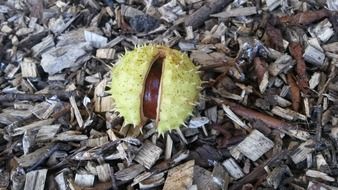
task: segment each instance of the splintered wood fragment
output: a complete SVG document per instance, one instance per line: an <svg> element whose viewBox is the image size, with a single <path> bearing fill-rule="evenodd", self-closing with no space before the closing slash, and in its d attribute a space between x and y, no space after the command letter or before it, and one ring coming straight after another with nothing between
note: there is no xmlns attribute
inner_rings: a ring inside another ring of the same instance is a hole
<svg viewBox="0 0 338 190"><path fill-rule="evenodd" d="M324 154L317 154L316 157L316 165L318 170L320 170L328 167L328 164L325 159L323 155Z"/></svg>
<svg viewBox="0 0 338 190"><path fill-rule="evenodd" d="M251 7L245 7L235 8L222 12L215 14L209 15L212 17L226 18L235 17L246 16L253 15L258 13L257 11L257 7L253 6Z"/></svg>
<svg viewBox="0 0 338 190"><path fill-rule="evenodd" d="M338 190L338 188L337 187L326 185L328 184L321 183L317 181L310 181L308 185L307 190L318 190L316 189L323 190Z"/></svg>
<svg viewBox="0 0 338 190"><path fill-rule="evenodd" d="M294 63L292 60L292 57L286 54L284 54L276 59L275 62L271 63L268 68L270 73L272 76L276 76L280 74L280 73L284 73L291 69L293 67Z"/></svg>
<svg viewBox="0 0 338 190"><path fill-rule="evenodd" d="M206 2L205 5L204 5L192 14L188 16L185 20L185 26L192 26L193 29L195 29L199 27L208 19L211 14L218 12L232 2L232 0L214 0L212 1Z"/></svg>
<svg viewBox="0 0 338 190"><path fill-rule="evenodd" d="M277 103L279 106L284 107L290 107L288 106L292 105L292 103L284 98L280 96L276 95L274 95L273 98Z"/></svg>
<svg viewBox="0 0 338 190"><path fill-rule="evenodd" d="M188 189L193 183L194 168L195 162L196 161L193 160L186 162L171 169L168 172L167 178L164 185L163 190L173 190L171 189L180 190L188 190Z"/></svg>
<svg viewBox="0 0 338 190"><path fill-rule="evenodd" d="M307 141L311 137L310 133L304 130L294 129L290 129L286 131L287 134L298 139L303 141Z"/></svg>
<svg viewBox="0 0 338 190"><path fill-rule="evenodd" d="M163 150L149 141L146 141L136 156L134 160L139 163L141 164L148 169L150 169L160 157L161 154Z"/></svg>
<svg viewBox="0 0 338 190"><path fill-rule="evenodd" d="M331 43L325 44L321 47L326 51L334 53L338 53L338 42L333 42Z"/></svg>
<svg viewBox="0 0 338 190"><path fill-rule="evenodd" d="M10 173L6 171L2 171L0 174L0 189L4 190L8 188L10 183Z"/></svg>
<svg viewBox="0 0 338 190"><path fill-rule="evenodd" d="M108 48L106 49L97 49L96 52L96 57L103 59L107 59L109 60L114 59L115 53L116 50L112 48Z"/></svg>
<svg viewBox="0 0 338 190"><path fill-rule="evenodd" d="M325 59L325 55L323 51L324 50L319 49L316 47L310 44L309 43L305 50L303 56L305 61L311 63L316 66L322 66L324 63Z"/></svg>
<svg viewBox="0 0 338 190"><path fill-rule="evenodd" d="M167 134L166 144L165 155L165 159L167 160L171 158L173 146L173 141L170 136L171 135Z"/></svg>
<svg viewBox="0 0 338 190"><path fill-rule="evenodd" d="M187 26L188 27L185 27L186 34L186 38L184 39L189 40L190 40L194 39L194 35L193 31L192 26Z"/></svg>
<svg viewBox="0 0 338 190"><path fill-rule="evenodd" d="M307 170L306 172L306 176L312 177L314 178L318 178L326 181L333 182L335 181L335 178L332 177L325 173L319 171L313 170Z"/></svg>
<svg viewBox="0 0 338 190"><path fill-rule="evenodd" d="M67 190L68 184L66 180L65 173L66 172L60 172L56 177L55 175L54 179L59 189L60 190Z"/></svg>
<svg viewBox="0 0 338 190"><path fill-rule="evenodd" d="M255 57L254 60L254 65L255 71L257 78L259 86L260 92L263 94L265 91L268 85L269 81L269 74L267 69L267 65L265 61L262 59L258 57Z"/></svg>
<svg viewBox="0 0 338 190"><path fill-rule="evenodd" d="M234 113L233 112L230 108L230 107L223 104L222 103L222 107L227 116L235 123L239 125L241 127L247 130L249 130L249 127Z"/></svg>
<svg viewBox="0 0 338 190"><path fill-rule="evenodd" d="M242 178L244 175L244 174L241 168L240 167L233 158L230 158L226 160L221 164L224 166L231 176L232 177L237 180L238 179Z"/></svg>
<svg viewBox="0 0 338 190"><path fill-rule="evenodd" d="M146 171L147 172L144 172L140 174L133 179L133 184L132 182L131 186L135 186L135 185L140 183L142 181L149 178L150 177L154 174L154 172L150 172Z"/></svg>
<svg viewBox="0 0 338 190"><path fill-rule="evenodd" d="M4 72L6 74L6 78L10 79L14 78L15 74L19 71L20 67L20 65L17 65L17 66L13 64L9 64L5 67Z"/></svg>
<svg viewBox="0 0 338 190"><path fill-rule="evenodd" d="M24 58L20 65L21 67L22 78L23 77L27 77L36 78L38 76L37 65L37 61L31 58Z"/></svg>
<svg viewBox="0 0 338 190"><path fill-rule="evenodd" d="M311 88L312 90L316 88L316 87L319 83L321 75L321 73L319 72L315 72L311 77L309 83L310 90Z"/></svg>
<svg viewBox="0 0 338 190"><path fill-rule="evenodd" d="M75 116L78 124L80 126L78 127L83 127L84 122L81 115L78 107L75 100L74 96L71 96L69 99L71 105L74 111Z"/></svg>
<svg viewBox="0 0 338 190"><path fill-rule="evenodd" d="M101 97L97 96L95 99L94 106L95 106L94 108L96 112L107 112L112 110L113 108L113 99L109 96Z"/></svg>
<svg viewBox="0 0 338 190"><path fill-rule="evenodd" d="M111 180L111 169L109 164L107 163L104 164L96 166L96 170L98 175L98 178L100 182L106 182Z"/></svg>
<svg viewBox="0 0 338 190"><path fill-rule="evenodd" d="M282 181L282 180L288 176L292 176L292 174L288 166L286 165L281 165L283 166L278 166L275 168L274 168L272 172L268 174L267 179L267 183L275 189L277 189Z"/></svg>
<svg viewBox="0 0 338 190"><path fill-rule="evenodd" d="M55 46L53 35L48 35L47 37L43 38L41 42L37 44L32 47L33 56L36 57L40 56L43 53L49 50L53 47Z"/></svg>
<svg viewBox="0 0 338 190"><path fill-rule="evenodd" d="M108 137L106 136L102 136L104 137L92 138L87 140L85 144L87 145L85 146L91 147L95 147L100 146L108 142Z"/></svg>
<svg viewBox="0 0 338 190"><path fill-rule="evenodd" d="M86 41L90 43L93 47L97 48L101 48L106 46L107 44L108 39L105 37L101 35L86 30L85 32L84 30L84 36Z"/></svg>
<svg viewBox="0 0 338 190"><path fill-rule="evenodd" d="M56 134L59 130L61 126L61 124L57 124L53 125L48 125L42 126L42 127L38 129L38 133L36 135L36 142L43 142L53 140L53 139L56 135Z"/></svg>
<svg viewBox="0 0 338 190"><path fill-rule="evenodd" d="M214 107L209 108L204 111L206 116L207 116L212 123L216 123L217 121L217 106L212 106Z"/></svg>
<svg viewBox="0 0 338 190"><path fill-rule="evenodd" d="M124 181L128 181L135 178L137 176L144 171L145 171L145 168L140 164L135 164L129 167L119 171L115 173L115 178L118 180Z"/></svg>
<svg viewBox="0 0 338 190"><path fill-rule="evenodd" d="M261 164L253 169L253 171L251 172L243 178L241 179L236 183L232 185L229 189L229 190L233 190L240 189L243 185L251 182L257 179L261 179L262 176L266 174L266 170L264 168L269 165L269 164L274 163L286 156L288 153L287 149L283 151L279 152L272 156L272 157L265 161Z"/></svg>
<svg viewBox="0 0 338 190"><path fill-rule="evenodd" d="M332 28L332 24L331 23L328 19L324 19L324 20L320 22L314 26L308 28L308 30L312 37L316 37L316 38L320 39L320 41L325 43L326 42L333 36L335 32L334 31Z"/></svg>
<svg viewBox="0 0 338 190"><path fill-rule="evenodd" d="M90 55L85 50L87 43L82 43L80 44L75 44L77 45L71 44L55 48L53 48L50 50L45 52L40 56L42 57L41 64L43 70L51 75L55 74L61 71L66 68L70 68L79 66L86 61L90 59Z"/></svg>
<svg viewBox="0 0 338 190"><path fill-rule="evenodd" d="M301 144L294 150L290 153L290 156L292 160L295 164L297 164L303 161L308 157L306 156L314 151L314 147L310 147L314 145L314 141L312 140L307 140L307 141Z"/></svg>
<svg viewBox="0 0 338 190"><path fill-rule="evenodd" d="M50 117L50 116L54 111L54 110L58 104L58 102L56 101L45 101L41 103L35 105L31 111L36 117L42 120L42 119L46 119Z"/></svg>
<svg viewBox="0 0 338 190"><path fill-rule="evenodd" d="M38 190L44 190L45 182L46 184L47 169L44 169L40 170L32 171L26 174L26 180L24 188L24 190L33 190L31 189Z"/></svg>
<svg viewBox="0 0 338 190"><path fill-rule="evenodd" d="M269 138L265 137L262 133L255 129L255 130L252 131L249 136L244 139L241 143L237 145L237 149L244 155L250 159L250 160L255 161L268 151L274 146L274 144Z"/></svg>
<svg viewBox="0 0 338 190"><path fill-rule="evenodd" d="M55 119L51 118L51 119L42 120L33 122L33 123L20 127L16 128L13 129L13 134L10 135L15 136L16 136L24 134L25 131L29 130L33 130L38 129L46 125L49 125L53 123Z"/></svg>
<svg viewBox="0 0 338 190"><path fill-rule="evenodd" d="M75 184L76 184L81 187L92 187L94 184L95 176L91 174L81 174L77 173L75 176Z"/></svg>
<svg viewBox="0 0 338 190"><path fill-rule="evenodd" d="M288 81L291 93L291 98L293 110L297 112L299 110L301 98L300 95L300 90L295 80L293 75L290 73L288 73L287 76L287 81Z"/></svg>
<svg viewBox="0 0 338 190"><path fill-rule="evenodd" d="M308 78L306 71L306 65L303 56L303 49L302 45L298 42L291 42L289 45L289 49L290 53L292 56L296 61L296 62L297 82L300 89L304 94L307 94L309 89Z"/></svg>
<svg viewBox="0 0 338 190"><path fill-rule="evenodd" d="M198 189L205 189L214 190L218 190L222 189L217 186L219 185L215 183L212 178L212 173L209 171L197 165L195 165L194 169L193 184L196 184ZM223 167L222 165L221 167Z"/></svg>
<svg viewBox="0 0 338 190"><path fill-rule="evenodd" d="M79 131L74 131L68 130L70 131L66 131L58 134L57 135L55 138L55 140L62 141L67 141L65 142L72 141L80 141L87 140L88 138L88 136L83 134Z"/></svg>
<svg viewBox="0 0 338 190"><path fill-rule="evenodd" d="M28 168L27 170L29 171L33 169L41 164L60 147L58 144L47 144L47 145L43 147L36 150L35 151L25 155L20 156L22 157L16 158L16 159L20 166L27 168Z"/></svg>
<svg viewBox="0 0 338 190"><path fill-rule="evenodd" d="M271 111L273 114L278 115L278 116L288 120L294 121L297 120L301 120L306 121L307 119L308 118L304 115L289 109L285 109L278 106L275 106Z"/></svg>
<svg viewBox="0 0 338 190"><path fill-rule="evenodd" d="M312 11L308 11L299 13L295 15L289 16L283 16L279 18L281 22L286 24L293 25L302 25L306 26L314 22L322 20L322 19L330 16L331 14L329 10L325 9L319 9L321 10Z"/></svg>
<svg viewBox="0 0 338 190"><path fill-rule="evenodd" d="M219 163L216 163L214 166L212 173L212 178L214 183L215 183L222 189L226 189L228 188L229 180L229 175L226 171L224 167Z"/></svg>
<svg viewBox="0 0 338 190"><path fill-rule="evenodd" d="M267 8L268 6L269 11L273 11L275 9L279 6L281 5L281 1L277 0L266 0Z"/></svg>
<svg viewBox="0 0 338 190"><path fill-rule="evenodd" d="M164 184L165 180L164 176L164 172L161 172L161 173L153 175L148 178L144 180L139 183L139 187L142 189L148 189L157 187Z"/></svg>

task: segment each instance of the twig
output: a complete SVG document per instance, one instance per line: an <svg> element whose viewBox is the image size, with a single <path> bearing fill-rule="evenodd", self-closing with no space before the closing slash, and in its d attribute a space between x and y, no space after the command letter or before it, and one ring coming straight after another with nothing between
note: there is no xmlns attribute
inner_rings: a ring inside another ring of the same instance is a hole
<svg viewBox="0 0 338 190"><path fill-rule="evenodd" d="M284 129L292 129L296 128L294 126L283 121L275 118L271 116L264 114L248 108L242 106L225 99L220 100L220 99L213 98L213 99L220 107L223 104L229 105L232 111L238 115L239 115L249 120L259 120L266 124L268 126L272 128L283 130Z"/></svg>

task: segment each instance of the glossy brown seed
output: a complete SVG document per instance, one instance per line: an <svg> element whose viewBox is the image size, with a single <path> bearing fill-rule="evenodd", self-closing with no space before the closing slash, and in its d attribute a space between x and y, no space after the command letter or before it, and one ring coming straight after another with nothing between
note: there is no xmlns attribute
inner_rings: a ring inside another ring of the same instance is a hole
<svg viewBox="0 0 338 190"><path fill-rule="evenodd" d="M156 60L152 65L147 76L144 87L143 104L143 114L146 118L151 119L156 119L157 112L158 98L161 78L163 61L164 57L160 57L156 59Z"/></svg>

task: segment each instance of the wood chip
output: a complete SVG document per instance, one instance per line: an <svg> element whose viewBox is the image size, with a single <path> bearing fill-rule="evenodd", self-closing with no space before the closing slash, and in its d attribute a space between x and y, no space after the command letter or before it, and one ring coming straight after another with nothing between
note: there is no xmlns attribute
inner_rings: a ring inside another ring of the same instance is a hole
<svg viewBox="0 0 338 190"><path fill-rule="evenodd" d="M78 186L83 187L92 187L94 183L95 177L94 175L88 174L81 174L77 173L75 176L75 182Z"/></svg>
<svg viewBox="0 0 338 190"><path fill-rule="evenodd" d="M136 156L134 160L139 163L141 164L148 169L150 169L155 163L159 158L163 150L157 146L152 143L148 141L146 141Z"/></svg>
<svg viewBox="0 0 338 190"><path fill-rule="evenodd" d="M48 170L47 169L44 169L40 170L32 171L26 174L26 182L24 188L24 190L32 190L30 189L39 190L44 190L45 185L46 181L47 173Z"/></svg>
<svg viewBox="0 0 338 190"><path fill-rule="evenodd" d="M177 166L173 168L168 171L168 175L164 185L163 190L169 190L173 189L182 190L186 190L191 186L193 182L194 168L195 162L192 160Z"/></svg>
<svg viewBox="0 0 338 190"><path fill-rule="evenodd" d="M243 154L250 159L250 160L255 161L268 151L274 146L274 144L269 138L265 137L262 133L257 130L253 130L248 137L245 138L241 143L237 145L237 149Z"/></svg>
<svg viewBox="0 0 338 190"><path fill-rule="evenodd" d="M244 173L243 173L241 168L240 167L233 158L228 158L230 159L225 160L222 164L226 169L232 178L233 177L235 179L239 179L243 177L244 175Z"/></svg>

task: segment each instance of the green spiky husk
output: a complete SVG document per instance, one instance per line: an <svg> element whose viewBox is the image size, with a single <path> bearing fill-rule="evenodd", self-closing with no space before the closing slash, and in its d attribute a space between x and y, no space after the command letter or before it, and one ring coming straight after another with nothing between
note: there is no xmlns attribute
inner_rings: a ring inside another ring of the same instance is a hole
<svg viewBox="0 0 338 190"><path fill-rule="evenodd" d="M142 123L141 108L143 97L143 86L149 70L153 61L157 57L160 52L165 55L163 62L163 66L161 80L161 88L159 97L162 98L159 105L159 119L157 122L157 129L160 134L180 127L180 126L191 113L194 108L193 103L198 102L199 90L201 81L196 68L187 55L176 50L160 45L145 45L147 46L137 47L132 51L126 52L124 56L119 59L112 71L111 93L114 101L116 110L123 116L126 124L140 125Z"/></svg>

